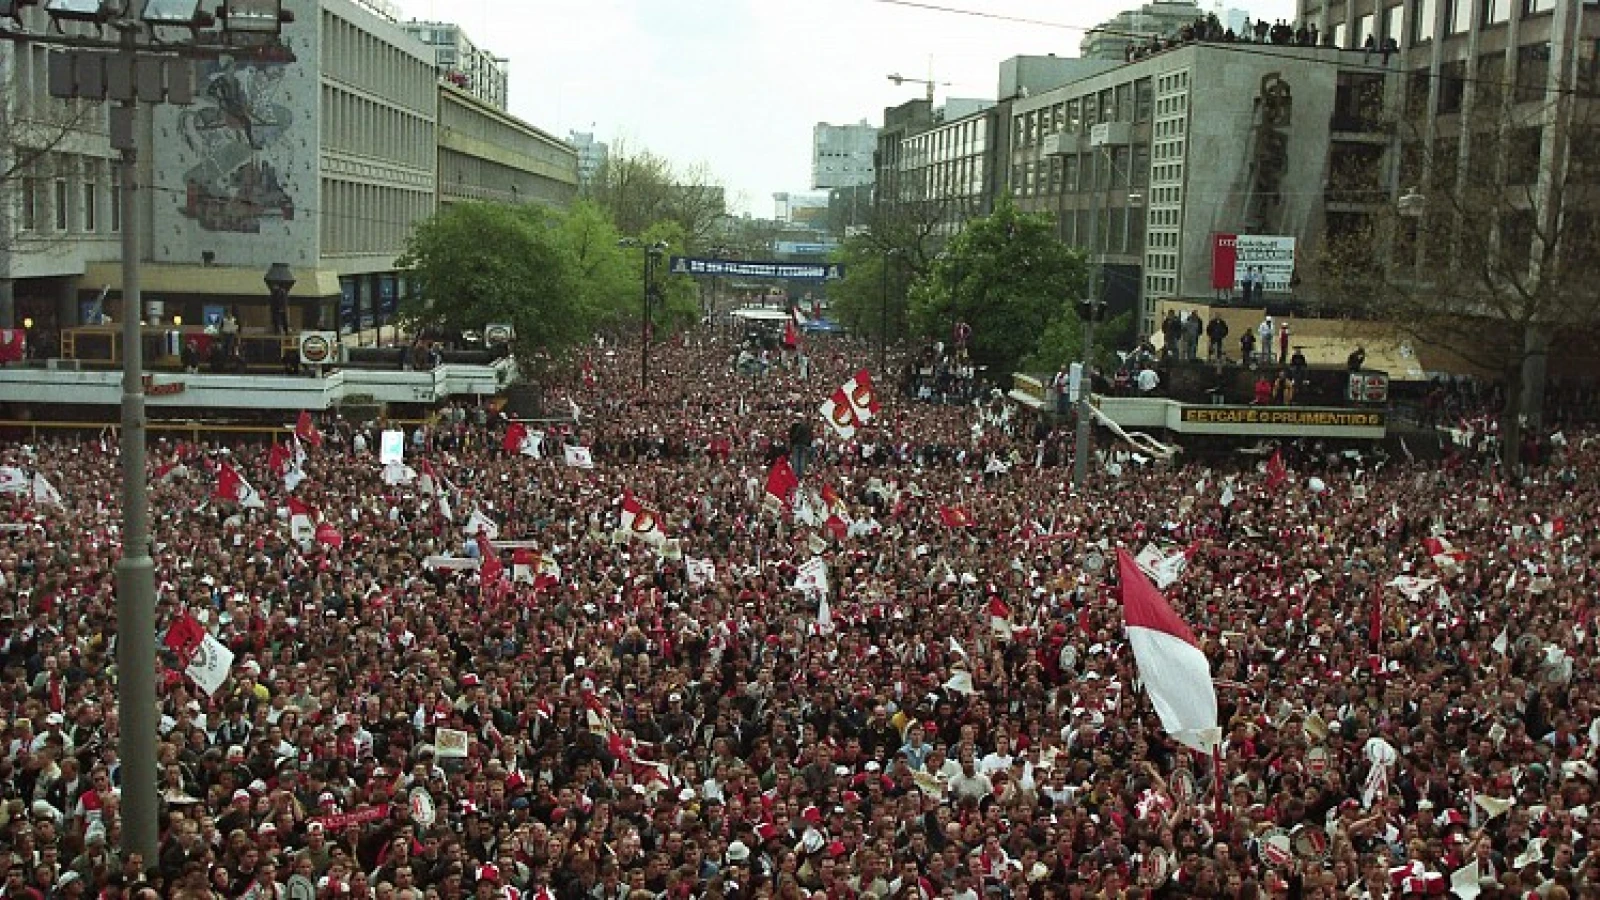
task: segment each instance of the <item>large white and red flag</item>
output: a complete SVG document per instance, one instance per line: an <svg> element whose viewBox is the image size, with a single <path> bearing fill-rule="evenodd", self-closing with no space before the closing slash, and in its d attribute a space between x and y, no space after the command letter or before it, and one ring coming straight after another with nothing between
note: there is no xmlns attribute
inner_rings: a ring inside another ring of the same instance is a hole
<svg viewBox="0 0 1600 900"><path fill-rule="evenodd" d="M851 440L862 423L857 419L854 407L851 403L844 387L842 386L834 391L832 395L821 404L819 411L826 422L843 440Z"/></svg>
<svg viewBox="0 0 1600 900"><path fill-rule="evenodd" d="M766 483L765 490L768 500L777 502L785 509L792 507L794 495L799 486L799 481L787 457L779 457L770 468Z"/></svg>
<svg viewBox="0 0 1600 900"><path fill-rule="evenodd" d="M852 407L857 421L862 424L870 422L881 409L870 374L866 369L861 369L843 385L843 391Z"/></svg>
<svg viewBox="0 0 1600 900"><path fill-rule="evenodd" d="M1198 752L1209 753L1221 743L1216 694L1208 660L1189 629L1145 575L1133 556L1119 547L1118 565L1126 628L1141 679L1164 728L1180 743Z"/></svg>
<svg viewBox="0 0 1600 900"><path fill-rule="evenodd" d="M231 464L223 463L219 469L215 493L215 497L219 500L238 503L243 508L264 508L264 504L258 492Z"/></svg>

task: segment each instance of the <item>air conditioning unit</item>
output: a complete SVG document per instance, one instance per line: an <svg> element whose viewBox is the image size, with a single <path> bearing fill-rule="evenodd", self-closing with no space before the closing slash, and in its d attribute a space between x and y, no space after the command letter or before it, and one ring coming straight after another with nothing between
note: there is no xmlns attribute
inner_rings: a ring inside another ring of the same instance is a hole
<svg viewBox="0 0 1600 900"><path fill-rule="evenodd" d="M1132 142L1132 124L1126 122L1096 123L1092 128L1090 134L1090 143L1091 147L1112 146L1126 146Z"/></svg>

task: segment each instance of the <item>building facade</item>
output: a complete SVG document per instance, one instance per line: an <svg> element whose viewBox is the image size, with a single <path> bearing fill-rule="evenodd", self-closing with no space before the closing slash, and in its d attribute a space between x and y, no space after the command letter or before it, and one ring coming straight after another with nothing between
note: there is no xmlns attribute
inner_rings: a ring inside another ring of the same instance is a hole
<svg viewBox="0 0 1600 900"><path fill-rule="evenodd" d="M577 156L579 186L585 187L591 184L599 171L609 159L609 147L607 143L596 140L594 133L570 131L568 137L568 143L574 148Z"/></svg>
<svg viewBox="0 0 1600 900"><path fill-rule="evenodd" d="M461 27L452 23L413 21L403 24L406 31L432 51L441 79L501 111L507 108L509 89L508 59L497 56L475 45Z"/></svg>
<svg viewBox="0 0 1600 900"><path fill-rule="evenodd" d="M439 83L438 181L440 205L472 200L564 206L576 197L579 183L579 156L576 148L486 103L468 92L443 81Z"/></svg>
<svg viewBox="0 0 1600 900"><path fill-rule="evenodd" d="M1228 45L1190 44L1015 103L1009 121L1008 187L1020 208L1054 213L1064 241L1087 249L1102 268L1104 291L1116 308L1136 308L1142 332L1154 331L1156 303L1165 298L1212 296L1213 242L1223 234L1269 234L1314 243L1325 224L1324 180L1338 145L1331 132L1340 70L1337 55L1313 48L1274 47L1272 55L1229 51ZM1380 201L1371 191L1358 197L1361 204ZM1379 188L1378 171L1372 172L1372 188Z"/></svg>
<svg viewBox="0 0 1600 900"><path fill-rule="evenodd" d="M990 213L1004 178L998 162L1005 157L1006 131L1001 124L1008 120L1012 101L962 100L951 98L943 107L932 108L928 100L914 100L885 111L885 125L880 133L875 157L877 186L874 205L879 215L907 216L932 226L932 233L950 235L957 233L967 220Z"/></svg>
<svg viewBox="0 0 1600 900"><path fill-rule="evenodd" d="M856 125L834 125L819 122L814 126L812 164L812 188L829 190L870 185L874 180L873 155L877 145L878 129L863 119Z"/></svg>

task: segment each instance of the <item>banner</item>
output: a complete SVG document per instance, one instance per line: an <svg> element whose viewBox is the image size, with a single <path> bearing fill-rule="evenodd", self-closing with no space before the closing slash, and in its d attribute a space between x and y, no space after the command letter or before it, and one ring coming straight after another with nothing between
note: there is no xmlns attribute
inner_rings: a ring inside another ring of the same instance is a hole
<svg viewBox="0 0 1600 900"><path fill-rule="evenodd" d="M741 261L711 258L672 256L670 260L669 273L696 276L730 276L811 281L833 281L843 278L844 266L836 263L822 263L812 264L771 261Z"/></svg>
<svg viewBox="0 0 1600 900"><path fill-rule="evenodd" d="M340 832L352 825L360 825L387 819L390 813L390 804L384 803L362 808L349 813L332 814L312 818L311 821L320 824L327 832Z"/></svg>
<svg viewBox="0 0 1600 900"><path fill-rule="evenodd" d="M826 561L820 557L813 557L799 567L793 588L807 595L817 595L825 598L829 592L828 573L828 567Z"/></svg>
<svg viewBox="0 0 1600 900"><path fill-rule="evenodd" d="M435 738L436 754L439 759L465 759L468 754L468 734L464 731L439 727L435 730Z"/></svg>
<svg viewBox="0 0 1600 900"><path fill-rule="evenodd" d="M564 445L565 462L568 466L587 469L593 469L594 465L590 449L586 447L570 445Z"/></svg>
<svg viewBox="0 0 1600 900"><path fill-rule="evenodd" d="M1285 293L1290 291L1295 268L1296 254L1296 238L1287 236L1261 235L1243 235L1214 233L1212 237L1212 285L1214 289L1241 290L1244 278L1248 275L1259 276L1265 291Z"/></svg>

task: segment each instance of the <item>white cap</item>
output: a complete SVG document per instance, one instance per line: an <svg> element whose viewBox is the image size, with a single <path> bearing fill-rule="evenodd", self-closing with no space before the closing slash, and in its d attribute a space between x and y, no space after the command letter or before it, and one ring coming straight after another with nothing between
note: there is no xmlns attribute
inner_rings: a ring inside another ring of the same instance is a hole
<svg viewBox="0 0 1600 900"><path fill-rule="evenodd" d="M750 849L741 841L736 841L729 844L726 853L726 857L729 862L742 862L748 859L750 855Z"/></svg>

